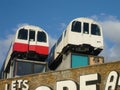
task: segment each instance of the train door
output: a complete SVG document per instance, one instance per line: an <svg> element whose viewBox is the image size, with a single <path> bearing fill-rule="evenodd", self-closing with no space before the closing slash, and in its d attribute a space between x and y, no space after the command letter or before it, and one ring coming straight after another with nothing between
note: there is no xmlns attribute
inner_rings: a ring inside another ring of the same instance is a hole
<svg viewBox="0 0 120 90"><path fill-rule="evenodd" d="M83 40L82 39L83 43L84 44L89 44L90 42L90 36L89 31L90 33L89 25L90 27L89 23L83 22L83 29L82 27L83 31L83 36L82 34Z"/></svg>
<svg viewBox="0 0 120 90"><path fill-rule="evenodd" d="M81 32L81 28L82 24L81 26L82 23L78 21L73 21L72 24L71 28L71 32L68 32L68 37L67 35L68 39L67 37L69 43L73 44L74 45L80 45L82 42Z"/></svg>
<svg viewBox="0 0 120 90"><path fill-rule="evenodd" d="M30 49L27 49L31 52L32 50L34 53L35 50L36 38L35 39L36 33L34 30L29 30L29 47L28 48Z"/></svg>
<svg viewBox="0 0 120 90"><path fill-rule="evenodd" d="M91 45L95 47L99 47L103 46L103 40L102 36L101 29L97 24L91 24L91 42L92 40Z"/></svg>
<svg viewBox="0 0 120 90"><path fill-rule="evenodd" d="M28 45L28 30L26 29L21 29L17 31L17 33L14 45L13 51L24 52L26 52L28 48L27 43Z"/></svg>
<svg viewBox="0 0 120 90"><path fill-rule="evenodd" d="M38 54L47 55L48 55L48 38L46 33L42 31L38 31L37 34L37 43L36 41L37 49L36 50Z"/></svg>

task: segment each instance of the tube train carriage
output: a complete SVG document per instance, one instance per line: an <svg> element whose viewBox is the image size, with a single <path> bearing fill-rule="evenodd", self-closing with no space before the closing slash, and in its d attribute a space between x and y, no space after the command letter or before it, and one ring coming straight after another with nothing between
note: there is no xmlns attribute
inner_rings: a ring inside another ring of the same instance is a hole
<svg viewBox="0 0 120 90"><path fill-rule="evenodd" d="M46 32L42 29L36 26L28 25L21 27L17 30L15 38L13 44L12 49L13 47L12 56L13 57L26 58L30 59L29 58L41 60L41 59L44 60L47 58L49 50L48 36Z"/></svg>
<svg viewBox="0 0 120 90"><path fill-rule="evenodd" d="M49 63L49 68L52 69L53 69L61 62L63 54L67 53L69 51L77 53L93 55L98 55L103 49L103 38L102 29L100 25L98 23L91 19L87 18L77 18L70 22L66 29L62 34L61 36L52 48L49 55L47 60Z"/></svg>
<svg viewBox="0 0 120 90"><path fill-rule="evenodd" d="M8 62L10 61L8 60L13 60L15 58L23 59L27 59L38 60L43 61L47 58L49 50L48 36L46 32L42 29L36 26L29 25L25 25L25 26L19 28L16 33L15 37L11 45L10 49L8 53L8 57L7 55L5 63Z"/></svg>

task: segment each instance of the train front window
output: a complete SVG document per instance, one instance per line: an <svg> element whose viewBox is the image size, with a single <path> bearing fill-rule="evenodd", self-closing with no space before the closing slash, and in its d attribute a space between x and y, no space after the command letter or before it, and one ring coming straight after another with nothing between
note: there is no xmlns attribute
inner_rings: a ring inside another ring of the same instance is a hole
<svg viewBox="0 0 120 90"><path fill-rule="evenodd" d="M92 24L91 27L91 33L92 35L96 35L100 36L101 35L99 26L95 24Z"/></svg>
<svg viewBox="0 0 120 90"><path fill-rule="evenodd" d="M46 34L43 32L38 32L37 37L37 41L42 42L46 42L47 41Z"/></svg>
<svg viewBox="0 0 120 90"><path fill-rule="evenodd" d="M31 41L35 41L35 31L30 30L29 40Z"/></svg>
<svg viewBox="0 0 120 90"><path fill-rule="evenodd" d="M71 31L76 32L81 32L81 22L75 21L72 23L72 26Z"/></svg>
<svg viewBox="0 0 120 90"><path fill-rule="evenodd" d="M88 34L89 34L89 23L83 23L83 33Z"/></svg>
<svg viewBox="0 0 120 90"><path fill-rule="evenodd" d="M27 40L28 30L24 29L20 29L18 33L18 39L20 39Z"/></svg>

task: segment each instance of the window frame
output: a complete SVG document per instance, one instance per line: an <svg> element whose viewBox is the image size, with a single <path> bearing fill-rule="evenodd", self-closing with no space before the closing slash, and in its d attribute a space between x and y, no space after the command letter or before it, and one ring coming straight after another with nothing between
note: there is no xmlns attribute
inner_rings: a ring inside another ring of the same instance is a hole
<svg viewBox="0 0 120 90"><path fill-rule="evenodd" d="M101 36L101 30L99 26L100 25L95 24L91 24L91 35ZM95 27L96 26L98 30L97 31ZM94 25L94 29L93 27ZM97 32L98 31L98 34Z"/></svg>
<svg viewBox="0 0 120 90"><path fill-rule="evenodd" d="M46 33L42 31L38 31L37 34L37 42L42 42L46 43L47 41L47 37ZM44 36L42 36L42 38L43 38L45 39L41 39L41 37L40 32L41 34L42 32ZM40 38L38 38L39 35Z"/></svg>
<svg viewBox="0 0 120 90"><path fill-rule="evenodd" d="M35 41L36 34L35 30L30 29L29 32L29 41ZM34 32L34 36L33 37L33 33L30 32ZM32 37L32 38L31 39L31 37Z"/></svg>
<svg viewBox="0 0 120 90"><path fill-rule="evenodd" d="M41 63L32 63L33 62L15 61L15 65L14 65L14 73L13 74L14 76L23 76L23 75L28 75L29 74L41 73L41 72L45 72L46 71L46 65L45 64L41 64ZM42 66L42 67L40 71L36 71L35 69L37 68L35 66L37 66L38 65L39 66L39 65ZM29 68L29 72L25 72L28 71L28 69L27 68L29 67L27 65L29 65L31 67ZM19 65L21 67L21 70L19 70ZM23 69L23 68L26 68L27 70ZM21 65L23 65L21 66ZM43 70L42 69L43 69ZM25 71L24 70L25 70ZM23 72L24 71L24 72Z"/></svg>
<svg viewBox="0 0 120 90"><path fill-rule="evenodd" d="M17 39L23 40L27 40L28 38L28 30L23 28L19 30L18 33ZM25 33L25 31L26 31L26 32ZM25 36L25 34L26 34L26 35Z"/></svg>
<svg viewBox="0 0 120 90"><path fill-rule="evenodd" d="M86 22L83 22L83 32L84 34L89 34L89 23ZM85 24L87 24L85 25ZM87 25L87 26L86 26Z"/></svg>
<svg viewBox="0 0 120 90"><path fill-rule="evenodd" d="M77 21L73 21L71 27L71 31L74 32L81 33L82 29L82 22ZM75 25L74 26L74 24L75 24ZM76 24L77 24L77 25L76 26Z"/></svg>

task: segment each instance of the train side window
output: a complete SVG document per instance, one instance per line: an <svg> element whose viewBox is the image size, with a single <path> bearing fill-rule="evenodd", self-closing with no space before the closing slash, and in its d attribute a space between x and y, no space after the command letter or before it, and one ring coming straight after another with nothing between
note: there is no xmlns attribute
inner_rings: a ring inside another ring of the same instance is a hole
<svg viewBox="0 0 120 90"><path fill-rule="evenodd" d="M62 40L62 35L61 35L57 42L57 45L59 45L59 44Z"/></svg>
<svg viewBox="0 0 120 90"><path fill-rule="evenodd" d="M92 24L91 27L91 33L92 35L96 35L100 36L101 35L99 26L95 24Z"/></svg>
<svg viewBox="0 0 120 90"><path fill-rule="evenodd" d="M31 41L35 41L35 31L30 30L29 40Z"/></svg>
<svg viewBox="0 0 120 90"><path fill-rule="evenodd" d="M75 21L73 21L72 26L72 27L71 31L76 32L81 32L81 22Z"/></svg>
<svg viewBox="0 0 120 90"><path fill-rule="evenodd" d="M38 32L37 37L37 41L42 42L46 42L47 40L46 34L43 32Z"/></svg>
<svg viewBox="0 0 120 90"><path fill-rule="evenodd" d="M65 29L64 36L65 38L66 35L66 31Z"/></svg>
<svg viewBox="0 0 120 90"><path fill-rule="evenodd" d="M48 61L49 63L53 60L50 59L52 59L54 55L54 51L56 46L56 43L51 49L47 59L47 63Z"/></svg>
<svg viewBox="0 0 120 90"><path fill-rule="evenodd" d="M89 34L89 23L83 23L83 33L88 34Z"/></svg>
<svg viewBox="0 0 120 90"><path fill-rule="evenodd" d="M28 30L24 29L20 29L18 33L18 39L20 39L27 40Z"/></svg>

